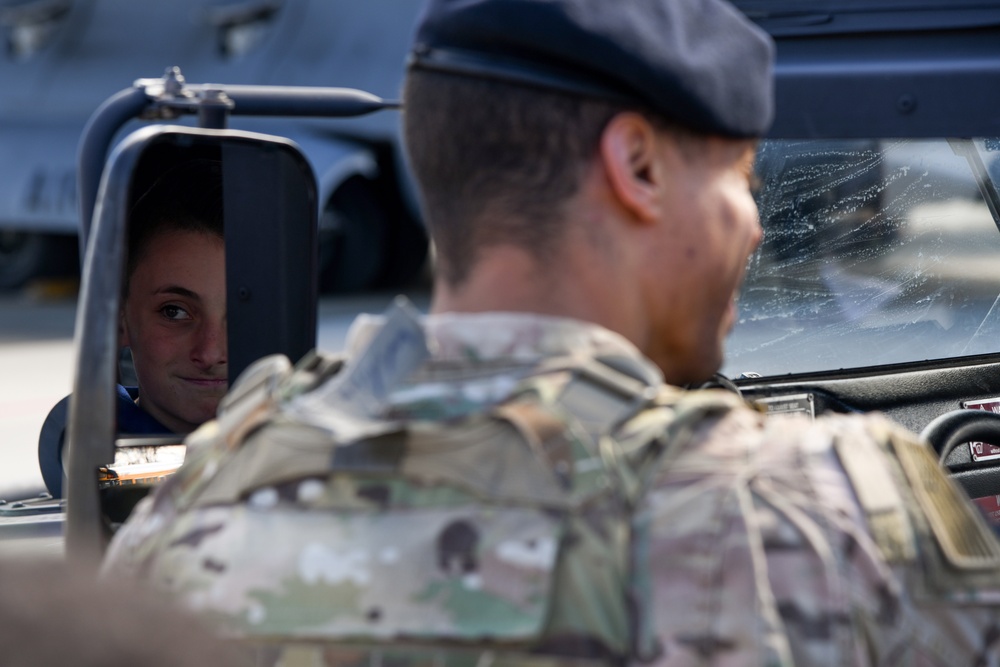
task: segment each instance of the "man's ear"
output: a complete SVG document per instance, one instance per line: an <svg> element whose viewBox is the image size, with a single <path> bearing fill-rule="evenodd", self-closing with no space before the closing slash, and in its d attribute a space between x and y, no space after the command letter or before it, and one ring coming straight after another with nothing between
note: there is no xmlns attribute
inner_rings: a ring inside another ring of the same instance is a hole
<svg viewBox="0 0 1000 667"><path fill-rule="evenodd" d="M601 138L599 152L601 161L608 178L611 189L623 207L632 212L634 217L641 222L649 222L660 219L662 203L659 180L660 174L656 163L657 133L647 119L635 112L624 112L615 116L606 126Z"/></svg>

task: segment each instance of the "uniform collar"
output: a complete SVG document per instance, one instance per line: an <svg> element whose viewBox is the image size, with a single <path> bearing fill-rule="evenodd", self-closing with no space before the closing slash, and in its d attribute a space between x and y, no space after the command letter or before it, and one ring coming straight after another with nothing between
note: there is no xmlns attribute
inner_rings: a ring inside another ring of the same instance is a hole
<svg viewBox="0 0 1000 667"><path fill-rule="evenodd" d="M519 312L489 312L485 313L447 313L424 316L421 321L428 348L434 361L477 363L507 362L517 364L533 364L547 358L564 356L599 359L649 385L661 385L664 381L661 371L623 336L598 325L574 319ZM349 358L360 353L385 323L385 316L361 315L355 321L348 333L346 351Z"/></svg>

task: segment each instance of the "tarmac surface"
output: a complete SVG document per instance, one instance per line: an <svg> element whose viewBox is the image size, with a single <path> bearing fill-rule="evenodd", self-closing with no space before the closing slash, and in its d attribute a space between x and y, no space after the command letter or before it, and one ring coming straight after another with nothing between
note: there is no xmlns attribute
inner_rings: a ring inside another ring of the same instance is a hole
<svg viewBox="0 0 1000 667"><path fill-rule="evenodd" d="M0 293L0 499L32 497L45 489L37 464L38 433L51 407L71 391L75 362L73 334L76 311L75 294L28 291L20 293ZM340 350L351 322L359 312L380 313L391 303L394 293L325 298L320 301L317 338L319 348L331 352ZM426 311L430 298L424 289L406 294L419 310Z"/></svg>

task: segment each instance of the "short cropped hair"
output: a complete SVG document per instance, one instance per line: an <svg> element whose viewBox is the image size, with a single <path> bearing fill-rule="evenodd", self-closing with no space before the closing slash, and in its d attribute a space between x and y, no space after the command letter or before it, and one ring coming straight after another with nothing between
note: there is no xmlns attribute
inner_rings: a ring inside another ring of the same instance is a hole
<svg viewBox="0 0 1000 667"><path fill-rule="evenodd" d="M152 241L162 234L172 232L198 232L224 239L223 191L221 164L218 160L198 159L180 163L170 168L136 199L129 212L126 268L123 293L127 297L130 280L136 268L147 253Z"/></svg>
<svg viewBox="0 0 1000 667"><path fill-rule="evenodd" d="M436 246L441 276L450 284L458 285L467 277L479 248L500 242L517 244L543 257L552 251L560 236L561 207L578 189L585 170L598 149L601 135L608 122L623 109L612 103L492 80L414 68L408 73L403 102L404 139L408 158L422 194L423 213Z"/></svg>
<svg viewBox="0 0 1000 667"><path fill-rule="evenodd" d="M657 129L675 135L686 155L698 146L703 135L647 109L499 80L414 68L409 71L404 89L403 112L403 136L408 158L421 192L424 217L436 246L439 274L449 285L458 286L466 279L481 248L498 243L514 244L527 250L543 263L557 248L565 220L563 205L576 193L589 166L598 151L604 129L615 116L628 110L643 114Z"/></svg>

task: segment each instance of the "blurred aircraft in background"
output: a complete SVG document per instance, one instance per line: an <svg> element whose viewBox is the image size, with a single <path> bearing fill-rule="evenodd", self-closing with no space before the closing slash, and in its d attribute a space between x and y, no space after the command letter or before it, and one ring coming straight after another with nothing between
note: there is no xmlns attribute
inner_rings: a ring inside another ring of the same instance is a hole
<svg viewBox="0 0 1000 667"><path fill-rule="evenodd" d="M41 276L74 276L78 272L76 158L79 139L88 118L105 99L130 85L138 77L160 77L168 67L179 66L188 81L361 88L387 99L398 98L410 32L420 5L419 0L367 0L363 3L316 0L177 0L168 3L113 0L0 0L0 87L0 289L13 289ZM232 126L289 137L301 145L319 180L320 287L325 293L401 287L419 273L427 254L427 243L398 143L398 114L389 113L348 121L233 117ZM132 123L120 136L136 128Z"/></svg>

